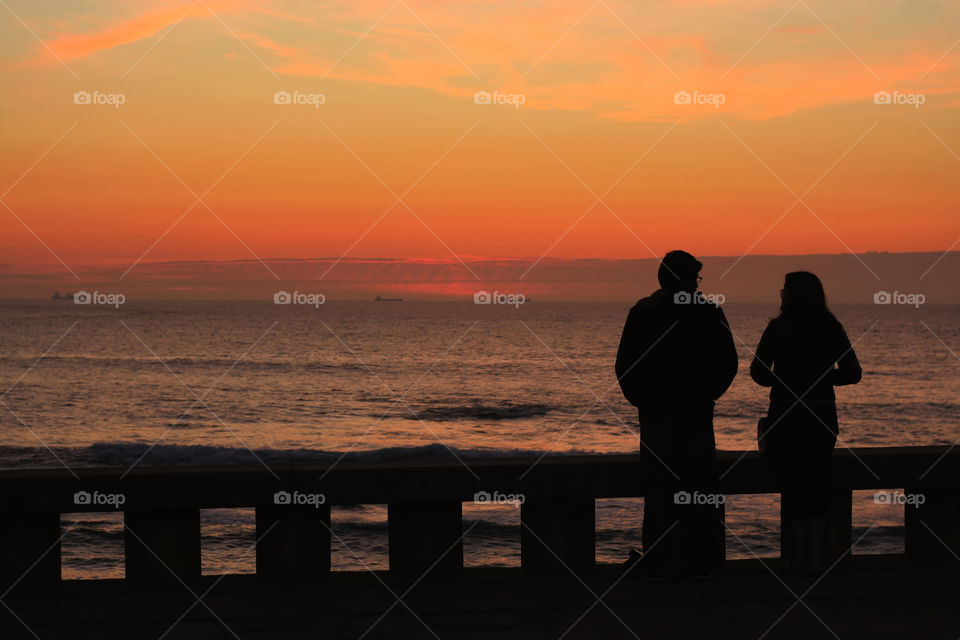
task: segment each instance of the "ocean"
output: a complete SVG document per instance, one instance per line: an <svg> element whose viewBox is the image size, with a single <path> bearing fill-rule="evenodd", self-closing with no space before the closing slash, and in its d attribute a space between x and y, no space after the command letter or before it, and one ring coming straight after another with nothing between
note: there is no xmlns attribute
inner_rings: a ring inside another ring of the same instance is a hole
<svg viewBox="0 0 960 640"><path fill-rule="evenodd" d="M468 302L326 302L318 306L246 302L126 302L118 307L48 300L0 303L0 390L7 409L0 406L0 468L19 468L199 464L338 458L381 459L416 456L502 456L637 452L636 415L618 389L612 363L629 303L527 302L519 306ZM960 437L960 307L952 305L840 305L832 309L845 326L865 370L861 384L838 389L841 446L954 444ZM751 352L776 305L728 303L724 308L736 336L741 371L716 408L715 430L719 449L755 449L756 420L766 411L767 393L748 378ZM117 513L64 514L64 578L123 576L122 517ZM344 544L333 543L333 570L384 569L387 565L386 506L333 507L333 528ZM254 514L249 508L203 511L202 550L204 573L253 572ZM464 503L464 520L474 527L464 541L466 565L519 565L519 508ZM779 545L778 497L762 495L727 498L728 557L776 555ZM865 534L854 553L887 553L903 551L903 507L874 503L872 491L854 493L854 540ZM621 562L630 547L639 546L642 499L597 501L597 562Z"/></svg>

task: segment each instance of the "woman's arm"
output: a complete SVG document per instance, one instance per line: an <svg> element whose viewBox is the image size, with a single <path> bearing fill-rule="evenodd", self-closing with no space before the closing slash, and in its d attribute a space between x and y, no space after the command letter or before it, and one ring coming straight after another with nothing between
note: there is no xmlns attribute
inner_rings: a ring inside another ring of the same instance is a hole
<svg viewBox="0 0 960 640"><path fill-rule="evenodd" d="M840 327L841 338L840 343L840 353L837 362L838 368L834 369L832 373L832 385L837 386L855 384L861 381L862 373L862 369L855 352L844 329Z"/></svg>
<svg viewBox="0 0 960 640"><path fill-rule="evenodd" d="M765 387L772 387L776 379L773 371L774 361L774 348L775 340L773 336L773 324L772 320L765 330L758 345L753 358L750 369L751 378L758 384Z"/></svg>

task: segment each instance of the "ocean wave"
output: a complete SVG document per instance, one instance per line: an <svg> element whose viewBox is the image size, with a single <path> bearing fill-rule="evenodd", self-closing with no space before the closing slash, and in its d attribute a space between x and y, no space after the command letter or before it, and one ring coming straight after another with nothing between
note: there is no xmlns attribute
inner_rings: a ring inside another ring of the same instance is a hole
<svg viewBox="0 0 960 640"><path fill-rule="evenodd" d="M501 510L516 510L517 516L517 522L513 523L478 517L476 511L463 514L463 529L470 531L469 538L475 538L494 539L519 537L521 526L519 522L519 510L514 507L506 506L500 506ZM382 532L388 530L389 526L386 510L382 510L382 517L358 520L354 519L346 519L334 517L331 527L338 535L352 533L375 532ZM334 513L342 507L334 505Z"/></svg>
<svg viewBox="0 0 960 640"><path fill-rule="evenodd" d="M72 366L92 365L114 370L121 367L153 369L164 369L223 368L228 367L232 370L267 371L297 371L318 372L367 371L363 365L354 361L334 362L304 362L293 360L282 360L268 359L260 360L245 358L239 360L233 355L217 358L173 357L157 359L151 356L134 356L124 357L87 354L51 354L44 357L44 361L49 364L60 363ZM0 362L8 363L15 366L28 366L37 360L33 354L27 357L17 356L0 356Z"/></svg>
<svg viewBox="0 0 960 640"><path fill-rule="evenodd" d="M528 449L473 448L469 449L453 448L437 443L420 446L392 447L347 452L305 448L283 449L252 449L207 445L155 445L139 442L101 442L85 447L55 447L49 450L42 447L0 447L0 468L13 469L62 467L51 452L68 466L165 466L272 463L334 461L340 459L351 461L370 461L416 459L477 459L495 457L538 457L543 454L542 450ZM576 450L551 453L551 455L583 455L600 453L592 450Z"/></svg>
<svg viewBox="0 0 960 640"><path fill-rule="evenodd" d="M867 421L873 419L880 421L889 420L891 416L897 416L897 420L922 420L926 421L932 419L939 421L948 420L960 417L960 403L944 401L933 401L921 400L915 401L907 400L896 402L868 401L856 401L842 400L837 403L841 413L841 417L854 418L860 421Z"/></svg>
<svg viewBox="0 0 960 640"><path fill-rule="evenodd" d="M420 419L424 419L436 421L451 421L461 419L503 420L519 419L546 415L553 407L537 403L517 404L504 403L495 405L485 405L478 402L471 405L429 407L415 412ZM417 420L416 416L408 415L408 419Z"/></svg>

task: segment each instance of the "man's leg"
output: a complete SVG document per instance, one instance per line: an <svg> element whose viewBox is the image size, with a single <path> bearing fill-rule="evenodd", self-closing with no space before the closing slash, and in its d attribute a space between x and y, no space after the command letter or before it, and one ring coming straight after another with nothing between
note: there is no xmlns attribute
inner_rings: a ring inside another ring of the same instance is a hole
<svg viewBox="0 0 960 640"><path fill-rule="evenodd" d="M675 465L675 429L671 420L659 420L641 425L641 462L644 493L644 516L642 530L643 556L643 569L649 575L659 577L665 576L670 563L672 542L676 532L676 511L674 503L674 494L677 490L676 473L669 465Z"/></svg>
<svg viewBox="0 0 960 640"><path fill-rule="evenodd" d="M686 508L687 516L685 524L686 528L688 545L688 565L691 576L707 576L715 570L717 552L717 533L719 508L710 504L691 505Z"/></svg>
<svg viewBox="0 0 960 640"><path fill-rule="evenodd" d="M712 406L709 411L705 409L689 416L687 446L681 469L681 476L691 495L698 498L682 509L687 546L686 553L688 569L692 576L707 576L715 571L719 551L718 540L722 527L718 520L722 512L723 497L717 493L717 479L715 445L712 418Z"/></svg>
<svg viewBox="0 0 960 640"><path fill-rule="evenodd" d="M660 578L666 575L671 553L672 542L675 532L675 521L673 499L673 495L668 488L658 487L648 490L644 502L644 512L642 530L643 555L642 568L646 574Z"/></svg>

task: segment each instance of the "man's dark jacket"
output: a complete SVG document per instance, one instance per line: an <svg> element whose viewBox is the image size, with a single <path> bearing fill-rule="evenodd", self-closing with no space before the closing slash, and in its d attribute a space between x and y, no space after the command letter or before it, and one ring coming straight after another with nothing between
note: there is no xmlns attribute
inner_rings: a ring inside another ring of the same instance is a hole
<svg viewBox="0 0 960 640"><path fill-rule="evenodd" d="M699 414L708 408L712 414L713 403L728 389L738 369L738 358L732 335L722 309L697 294L677 294L661 289L638 301L631 309L624 327L616 361L616 372L623 394L630 403L637 407L640 422L692 413Z"/></svg>

